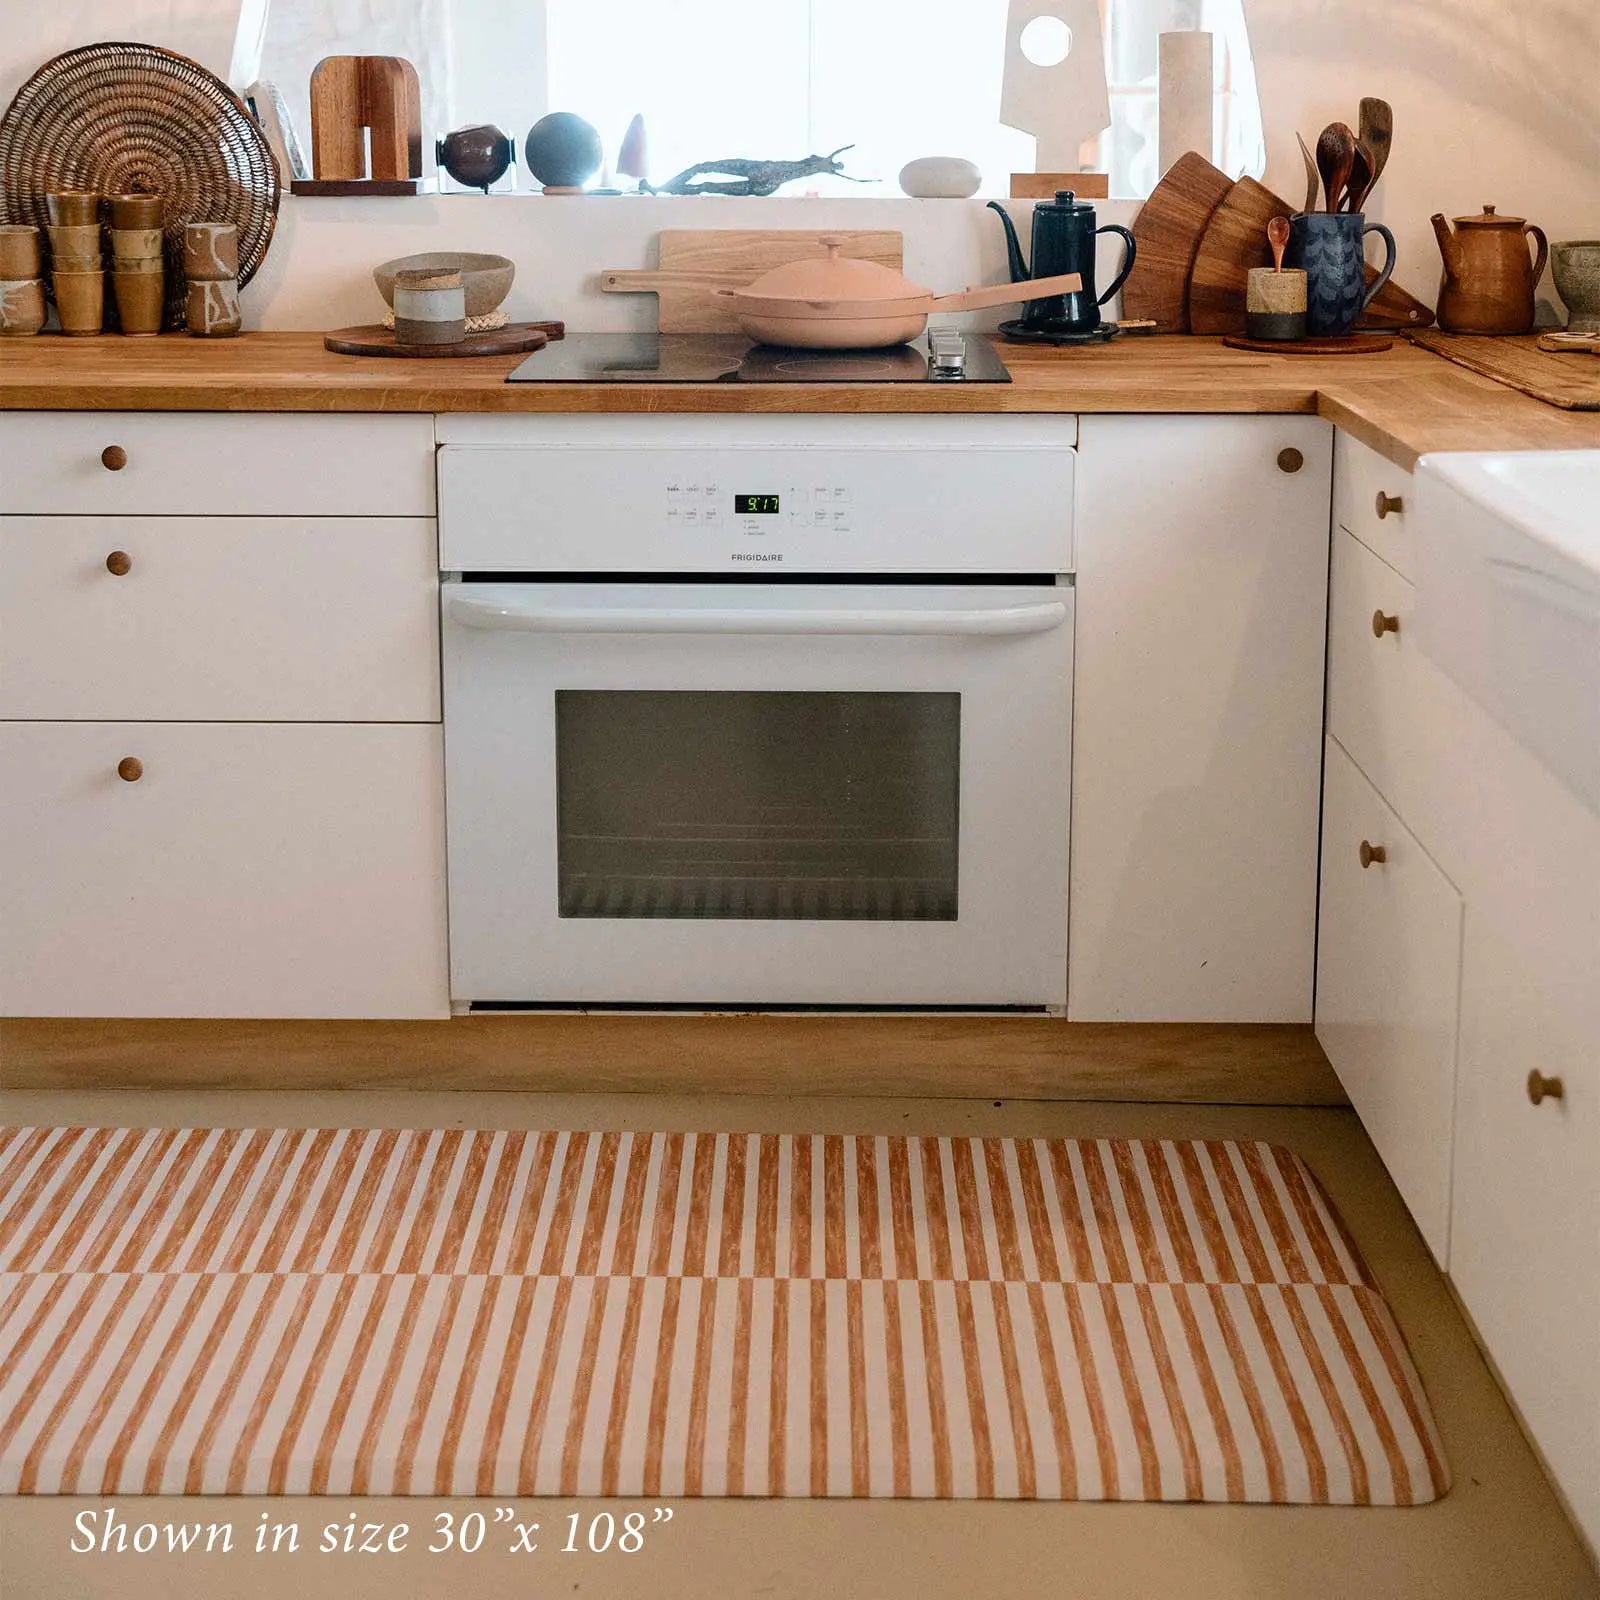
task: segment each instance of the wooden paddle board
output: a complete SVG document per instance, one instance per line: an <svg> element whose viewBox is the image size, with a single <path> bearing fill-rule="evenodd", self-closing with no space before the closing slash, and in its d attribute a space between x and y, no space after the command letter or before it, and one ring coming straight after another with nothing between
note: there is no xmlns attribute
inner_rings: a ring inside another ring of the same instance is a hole
<svg viewBox="0 0 1600 1600"><path fill-rule="evenodd" d="M1188 332L1188 283L1200 241L1213 214L1232 188L1231 179L1198 154L1192 151L1180 157L1162 178L1135 219L1132 229L1137 247L1135 263L1122 292L1122 317L1155 322L1157 332Z"/></svg>
<svg viewBox="0 0 1600 1600"><path fill-rule="evenodd" d="M1190 332L1211 337L1245 332L1247 275L1251 268L1271 265L1272 257L1265 230L1273 217L1292 213L1277 196L1253 179L1243 178L1234 183L1209 220L1198 247L1189 283L1188 314Z"/></svg>
<svg viewBox="0 0 1600 1600"><path fill-rule="evenodd" d="M741 329L731 305L713 298L717 289L744 287L767 271L794 261L826 257L825 239L841 240L841 256L870 260L899 271L903 265L903 240L898 230L709 230L665 229L658 234L658 271L609 269L601 273L598 286L606 293L654 292L659 296L658 329L664 333L700 332L737 333Z"/></svg>

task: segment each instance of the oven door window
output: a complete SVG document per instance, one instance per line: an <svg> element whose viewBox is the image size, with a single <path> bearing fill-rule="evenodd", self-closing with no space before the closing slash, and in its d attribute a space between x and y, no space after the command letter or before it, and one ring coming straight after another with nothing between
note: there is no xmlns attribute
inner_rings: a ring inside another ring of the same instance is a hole
<svg viewBox="0 0 1600 1600"><path fill-rule="evenodd" d="M957 916L961 696L957 693L596 691L556 691L559 915L572 918L954 921Z"/></svg>

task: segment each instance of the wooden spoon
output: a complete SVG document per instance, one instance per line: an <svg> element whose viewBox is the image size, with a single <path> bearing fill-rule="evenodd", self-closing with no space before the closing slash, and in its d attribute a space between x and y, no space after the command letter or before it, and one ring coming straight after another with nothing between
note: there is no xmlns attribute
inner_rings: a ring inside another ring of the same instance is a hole
<svg viewBox="0 0 1600 1600"><path fill-rule="evenodd" d="M1345 209L1353 213L1361 212L1366 197L1372 186L1371 169L1373 157L1370 147L1358 136L1347 189Z"/></svg>
<svg viewBox="0 0 1600 1600"><path fill-rule="evenodd" d="M1305 203L1302 209L1306 214L1315 210L1320 178L1312 153L1302 135L1296 133L1297 141L1304 160L1307 182Z"/></svg>
<svg viewBox="0 0 1600 1600"><path fill-rule="evenodd" d="M1371 150L1371 170L1368 186L1368 193L1375 186L1387 163L1391 149L1393 130L1393 113L1389 103L1379 98L1365 96L1360 103L1359 127L1360 137Z"/></svg>
<svg viewBox="0 0 1600 1600"><path fill-rule="evenodd" d="M1322 178L1326 197L1326 210L1331 213L1338 209L1341 197L1348 184L1355 155L1355 134L1345 123L1336 122L1327 126L1319 137L1316 152L1317 167Z"/></svg>
<svg viewBox="0 0 1600 1600"><path fill-rule="evenodd" d="M1275 272L1282 273L1284 255L1290 236L1290 223L1287 217L1279 215L1272 218L1267 226L1267 236L1273 252Z"/></svg>

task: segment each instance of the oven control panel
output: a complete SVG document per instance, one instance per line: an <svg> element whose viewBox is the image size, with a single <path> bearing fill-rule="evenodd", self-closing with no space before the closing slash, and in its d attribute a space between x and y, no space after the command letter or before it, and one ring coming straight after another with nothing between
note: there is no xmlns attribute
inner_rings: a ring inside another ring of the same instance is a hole
<svg viewBox="0 0 1600 1600"><path fill-rule="evenodd" d="M763 567L798 573L1064 573L1072 571L1076 421L1058 417L752 417L484 418L482 423L526 425L529 438L513 446L446 440L439 454L441 566L447 571L632 572L713 573Z"/></svg>

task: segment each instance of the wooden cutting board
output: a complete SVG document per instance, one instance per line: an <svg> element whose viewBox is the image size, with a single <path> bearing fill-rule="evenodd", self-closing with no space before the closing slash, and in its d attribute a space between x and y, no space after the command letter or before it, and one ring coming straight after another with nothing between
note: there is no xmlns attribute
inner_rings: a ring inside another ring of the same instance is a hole
<svg viewBox="0 0 1600 1600"><path fill-rule="evenodd" d="M1184 154L1162 178L1136 217L1132 229L1137 248L1134 266L1122 291L1122 315L1129 319L1147 319L1156 322L1158 332L1189 332L1187 304L1189 281L1198 247L1211 217L1233 186L1229 178L1195 151Z"/></svg>
<svg viewBox="0 0 1600 1600"><path fill-rule="evenodd" d="M600 288L607 293L655 292L659 295L658 329L665 333L740 331L731 309L713 298L717 289L743 287L765 272L792 261L826 257L825 239L841 240L841 256L869 260L899 271L903 265L903 236L896 230L708 230L664 229L658 234L659 268L654 271L608 269L600 275Z"/></svg>
<svg viewBox="0 0 1600 1600"><path fill-rule="evenodd" d="M1413 334L1413 342L1459 365L1564 410L1600 411L1600 361L1575 362L1569 356L1539 350L1536 336L1502 337L1447 334L1434 329Z"/></svg>
<svg viewBox="0 0 1600 1600"><path fill-rule="evenodd" d="M1242 178L1213 212L1197 249L1189 286L1188 313L1191 333L1221 335L1242 333L1245 323L1247 274L1251 267L1271 265L1271 253L1265 230L1273 215L1293 216L1295 209L1254 179ZM1433 320L1432 310L1391 280L1372 300L1355 325L1357 329L1390 331L1426 328ZM1367 282L1375 281L1379 270L1368 264Z"/></svg>

